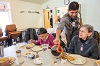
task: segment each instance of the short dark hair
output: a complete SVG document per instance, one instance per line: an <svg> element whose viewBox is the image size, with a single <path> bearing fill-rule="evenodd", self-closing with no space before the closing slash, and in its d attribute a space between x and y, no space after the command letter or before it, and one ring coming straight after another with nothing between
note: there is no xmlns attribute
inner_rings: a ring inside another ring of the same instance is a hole
<svg viewBox="0 0 100 66"><path fill-rule="evenodd" d="M39 28L37 31L38 36L39 35L47 33L47 30L46 29L42 27L43 28Z"/></svg>
<svg viewBox="0 0 100 66"><path fill-rule="evenodd" d="M79 5L78 2L73 1L73 2L70 3L69 6L68 10L78 10L79 9Z"/></svg>

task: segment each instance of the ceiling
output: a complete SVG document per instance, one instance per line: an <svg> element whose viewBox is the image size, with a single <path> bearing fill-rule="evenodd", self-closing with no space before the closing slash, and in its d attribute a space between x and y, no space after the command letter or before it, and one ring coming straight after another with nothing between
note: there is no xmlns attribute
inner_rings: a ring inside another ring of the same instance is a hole
<svg viewBox="0 0 100 66"><path fill-rule="evenodd" d="M29 2L38 4L42 4L50 0L19 0L22 1Z"/></svg>

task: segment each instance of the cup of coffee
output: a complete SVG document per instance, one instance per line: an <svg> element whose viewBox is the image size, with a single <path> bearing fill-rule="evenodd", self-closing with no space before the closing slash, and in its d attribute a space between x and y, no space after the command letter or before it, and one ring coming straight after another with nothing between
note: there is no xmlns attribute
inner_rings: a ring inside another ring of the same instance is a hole
<svg viewBox="0 0 100 66"><path fill-rule="evenodd" d="M21 55L21 50L17 50L16 53L19 58Z"/></svg>
<svg viewBox="0 0 100 66"><path fill-rule="evenodd" d="M50 46L47 44L42 44L42 47L45 52L48 48Z"/></svg>
<svg viewBox="0 0 100 66"><path fill-rule="evenodd" d="M31 47L29 46L26 47L27 51L30 51Z"/></svg>

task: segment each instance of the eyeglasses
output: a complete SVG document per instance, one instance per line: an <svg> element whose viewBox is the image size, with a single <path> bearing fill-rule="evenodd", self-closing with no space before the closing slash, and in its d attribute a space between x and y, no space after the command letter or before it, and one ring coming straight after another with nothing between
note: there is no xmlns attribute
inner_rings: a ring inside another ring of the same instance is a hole
<svg viewBox="0 0 100 66"><path fill-rule="evenodd" d="M84 33L88 33L84 31L82 31L84 30L79 30L79 32Z"/></svg>

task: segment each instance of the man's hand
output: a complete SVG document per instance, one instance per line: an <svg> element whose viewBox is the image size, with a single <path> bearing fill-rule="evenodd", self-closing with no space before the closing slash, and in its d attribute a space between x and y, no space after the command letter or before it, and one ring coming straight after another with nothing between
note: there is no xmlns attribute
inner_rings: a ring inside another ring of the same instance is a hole
<svg viewBox="0 0 100 66"><path fill-rule="evenodd" d="M54 44L56 44L60 43L60 39L56 39L52 42L54 42Z"/></svg>

